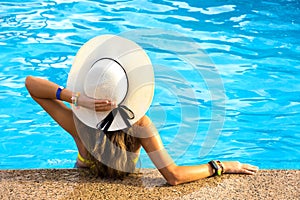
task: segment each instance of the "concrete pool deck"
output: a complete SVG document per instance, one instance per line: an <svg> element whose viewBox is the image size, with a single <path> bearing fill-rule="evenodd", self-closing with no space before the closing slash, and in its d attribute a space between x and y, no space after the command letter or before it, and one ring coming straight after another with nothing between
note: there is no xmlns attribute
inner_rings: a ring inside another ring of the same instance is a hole
<svg viewBox="0 0 300 200"><path fill-rule="evenodd" d="M261 170L254 176L247 175L226 174L221 177L214 177L201 180L194 182L176 186L168 186L157 170L151 169L142 169L139 174L132 175L122 180L96 179L89 175L86 171L77 169L46 169L44 170L0 170L0 199L92 199L131 199L129 200L142 199L187 199L212 199L216 200L223 199L248 199L252 200L257 199L300 199L300 170Z"/></svg>

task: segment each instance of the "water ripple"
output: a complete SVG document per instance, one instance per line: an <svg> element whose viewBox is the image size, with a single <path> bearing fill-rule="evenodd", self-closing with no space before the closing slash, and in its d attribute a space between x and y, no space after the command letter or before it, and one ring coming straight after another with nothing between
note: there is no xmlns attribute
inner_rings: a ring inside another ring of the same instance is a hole
<svg viewBox="0 0 300 200"><path fill-rule="evenodd" d="M0 148L1 159L0 168L17 168L21 159L25 167L58 167L62 165L71 166L76 148L72 142L60 144L59 141L69 140L67 135L59 134L63 131L31 100L24 86L25 76L30 75L44 77L64 85L75 54L83 43L96 35L124 33L128 38L133 39L145 48L151 58L156 72L157 88L152 108L155 123L160 123L163 138L170 144L174 138L170 131L176 132L180 125L187 131L198 125L199 129L191 146L192 151L187 151L182 163L197 163L217 157L250 161L264 167L269 167L263 162L266 157L274 167L280 168L277 163L285 160L290 161L287 167L297 166L298 169L300 164L291 161L299 156L300 151L294 148L299 146L300 83L299 74L300 64L299 15L299 1L253 1L246 4L238 1L178 1L162 0L158 1L136 0L101 1L91 0L76 1L70 0L61 0L41 1L26 0L24 1L1 1L0 16L0 123L3 131ZM221 75L227 99L225 107L216 106L217 110L227 110L224 128L217 145L207 157L196 159L194 153L200 151L200 147L209 148L202 144L210 123L218 119L211 119L213 102L223 101L220 96L212 98L207 83L217 87L215 76L204 78L210 71ZM129 34L140 29L146 29L153 31L152 35L140 37ZM195 46L213 61L206 60L194 52ZM198 65L192 66L183 58L188 58ZM166 30L162 35L158 32L154 33L157 28ZM187 142L191 136L178 135ZM16 145L20 146L20 150L12 149ZM63 148L71 151L62 153ZM186 112L185 116L181 116L182 110ZM46 151L43 145L50 147ZM35 154L44 151L44 155ZM47 141L54 136L55 140Z"/></svg>

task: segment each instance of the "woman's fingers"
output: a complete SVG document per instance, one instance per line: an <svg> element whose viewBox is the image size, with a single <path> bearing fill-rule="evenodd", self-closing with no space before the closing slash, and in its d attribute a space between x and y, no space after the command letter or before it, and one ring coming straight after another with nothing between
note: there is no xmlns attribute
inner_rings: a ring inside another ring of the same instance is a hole
<svg viewBox="0 0 300 200"><path fill-rule="evenodd" d="M258 171L259 168L257 166L249 165L249 167L251 170Z"/></svg>
<svg viewBox="0 0 300 200"><path fill-rule="evenodd" d="M242 164L241 173L252 175L256 173L258 171L258 167L248 164Z"/></svg>
<svg viewBox="0 0 300 200"><path fill-rule="evenodd" d="M104 99L100 99L102 100L95 100L94 104L95 102L95 105L112 105L117 104L113 101L108 100Z"/></svg>
<svg viewBox="0 0 300 200"><path fill-rule="evenodd" d="M258 167L256 166L251 165L247 164L244 164L244 168L248 171L254 172L254 173L258 171Z"/></svg>
<svg viewBox="0 0 300 200"><path fill-rule="evenodd" d="M248 164L243 164L239 162L235 161L231 162L223 162L225 169L225 173L240 173L249 174L253 174L258 171L258 167Z"/></svg>
<svg viewBox="0 0 300 200"><path fill-rule="evenodd" d="M256 172L249 170L245 169L243 173L245 174L254 175Z"/></svg>
<svg viewBox="0 0 300 200"><path fill-rule="evenodd" d="M112 110L112 109L116 107L116 103L108 100L96 100L95 103L95 109L97 112L106 111Z"/></svg>
<svg viewBox="0 0 300 200"><path fill-rule="evenodd" d="M84 95L80 95L78 98L78 105L83 107L95 110L96 112L107 111L111 110L116 107L116 103L113 101L106 99L95 99L88 97Z"/></svg>
<svg viewBox="0 0 300 200"><path fill-rule="evenodd" d="M112 103L113 102L105 99L101 99L99 100L95 100L95 105L104 105Z"/></svg>

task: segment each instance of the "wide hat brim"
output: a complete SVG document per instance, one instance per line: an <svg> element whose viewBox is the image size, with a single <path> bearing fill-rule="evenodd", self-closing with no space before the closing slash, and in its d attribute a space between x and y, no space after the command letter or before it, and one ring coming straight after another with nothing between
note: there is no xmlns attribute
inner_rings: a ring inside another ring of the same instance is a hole
<svg viewBox="0 0 300 200"><path fill-rule="evenodd" d="M67 88L74 92L78 92L82 95L86 95L85 86L87 75L93 67L95 63L102 59L109 59L118 63L123 69L126 75L128 86L126 93L126 95L120 104L130 109L134 114L134 118L129 120L130 125L132 125L145 115L151 104L154 92L154 74L151 62L147 54L139 45L132 41L115 35L101 35L90 40L81 47L76 56L68 77ZM97 128L97 126L111 111L97 112L93 109L89 109L81 106L77 107L72 106L73 112L80 121L92 128ZM108 131L122 130L129 127L124 122L119 113L115 117Z"/></svg>

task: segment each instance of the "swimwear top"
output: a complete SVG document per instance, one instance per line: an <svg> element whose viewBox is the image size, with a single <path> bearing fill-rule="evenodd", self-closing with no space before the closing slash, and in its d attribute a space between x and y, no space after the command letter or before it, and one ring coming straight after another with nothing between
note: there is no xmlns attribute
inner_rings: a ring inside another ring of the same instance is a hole
<svg viewBox="0 0 300 200"><path fill-rule="evenodd" d="M83 163L89 166L91 166L93 163L93 161L86 159L81 156L79 152L78 153L78 160L79 160ZM137 156L137 157L133 159L134 164L136 164L139 158L139 156Z"/></svg>
<svg viewBox="0 0 300 200"><path fill-rule="evenodd" d="M79 152L78 153L78 160L79 160L83 163L90 166L91 165L93 164L93 161L86 159L81 156Z"/></svg>

